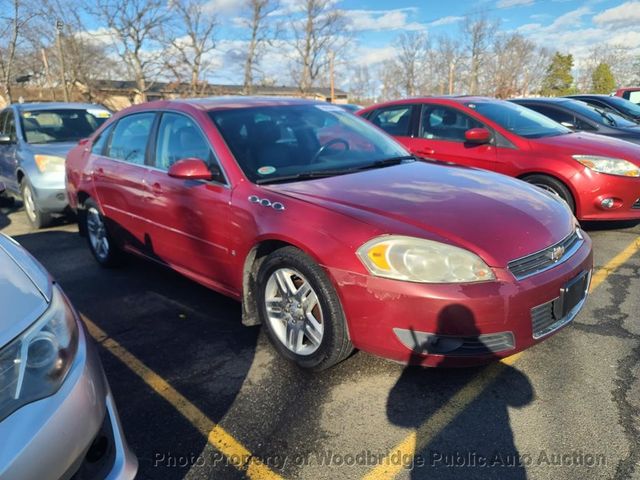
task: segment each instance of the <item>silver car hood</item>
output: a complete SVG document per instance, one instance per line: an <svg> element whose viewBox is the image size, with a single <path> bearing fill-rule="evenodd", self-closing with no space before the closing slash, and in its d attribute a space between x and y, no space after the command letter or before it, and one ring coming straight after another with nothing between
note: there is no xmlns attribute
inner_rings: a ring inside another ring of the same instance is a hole
<svg viewBox="0 0 640 480"><path fill-rule="evenodd" d="M42 315L46 310L51 297L52 282L49 276L42 266L38 263L18 244L7 236L0 234L0 348L8 343L26 329Z"/></svg>

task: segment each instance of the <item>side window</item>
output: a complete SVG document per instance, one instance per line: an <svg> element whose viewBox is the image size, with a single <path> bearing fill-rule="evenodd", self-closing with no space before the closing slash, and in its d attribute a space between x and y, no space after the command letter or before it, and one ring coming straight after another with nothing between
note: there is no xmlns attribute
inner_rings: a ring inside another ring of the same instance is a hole
<svg viewBox="0 0 640 480"><path fill-rule="evenodd" d="M545 106L535 105L523 105L541 114L546 116L551 119L566 126L573 125L577 127L575 118L573 114L564 111L549 107Z"/></svg>
<svg viewBox="0 0 640 480"><path fill-rule="evenodd" d="M0 114L0 133L3 133L1 134L6 135L4 128L4 127L9 110L7 109L5 110L3 110Z"/></svg>
<svg viewBox="0 0 640 480"><path fill-rule="evenodd" d="M629 92L625 92L625 98L637 104L640 104L640 91L633 91Z"/></svg>
<svg viewBox="0 0 640 480"><path fill-rule="evenodd" d="M104 153L106 142L112 129L112 124L102 131L98 137L94 140L93 145L91 149L91 153L97 155L103 155Z"/></svg>
<svg viewBox="0 0 640 480"><path fill-rule="evenodd" d="M210 165L217 165L211 150L209 143L194 120L184 115L173 113L163 113L160 121L157 138L155 160L155 167L162 170L167 171L176 161L187 158L197 158L203 160Z"/></svg>
<svg viewBox="0 0 640 480"><path fill-rule="evenodd" d="M134 114L123 118L116 124L107 153L109 157L138 165L144 165L146 148L154 119L156 113L144 113Z"/></svg>
<svg viewBox="0 0 640 480"><path fill-rule="evenodd" d="M483 124L464 113L454 108L443 106L435 106L425 105L422 110L419 134L420 138L461 142L465 142L465 132L470 129L475 128L484 128Z"/></svg>
<svg viewBox="0 0 640 480"><path fill-rule="evenodd" d="M410 131L411 117L413 109L413 105L400 105L398 106L390 107L377 110L368 117L369 121L391 135L396 136L410 136Z"/></svg>
<svg viewBox="0 0 640 480"><path fill-rule="evenodd" d="M9 135L11 138L11 140L15 142L17 138L16 135L15 116L13 111L9 110L7 113L6 122L4 127L5 135Z"/></svg>
<svg viewBox="0 0 640 480"><path fill-rule="evenodd" d="M578 130L587 131L596 131L597 129L596 127L589 123L578 118L574 118L574 124Z"/></svg>

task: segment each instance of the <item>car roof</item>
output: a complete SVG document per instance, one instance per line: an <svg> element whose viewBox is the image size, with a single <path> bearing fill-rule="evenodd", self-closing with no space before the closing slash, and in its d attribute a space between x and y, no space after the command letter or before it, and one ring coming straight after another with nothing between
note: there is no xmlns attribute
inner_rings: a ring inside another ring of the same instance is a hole
<svg viewBox="0 0 640 480"><path fill-rule="evenodd" d="M96 104L73 102L35 102L31 103L19 103L11 105L19 111L44 110L78 109L87 109L91 108L94 109L98 108L107 110L104 106Z"/></svg>
<svg viewBox="0 0 640 480"><path fill-rule="evenodd" d="M327 105L327 102L291 97L271 97L249 96L220 96L216 97L210 97L164 100L154 101L139 105L145 109L176 107L177 106L186 105L206 111L215 110L221 110L256 107L284 106L293 105Z"/></svg>
<svg viewBox="0 0 640 480"><path fill-rule="evenodd" d="M517 103L520 102L543 103L561 104L570 102L573 99L562 97L532 97L530 98L519 98L509 100Z"/></svg>
<svg viewBox="0 0 640 480"><path fill-rule="evenodd" d="M575 98L612 98L611 95L603 94L577 94L573 95L568 95L563 98L570 98L568 99Z"/></svg>

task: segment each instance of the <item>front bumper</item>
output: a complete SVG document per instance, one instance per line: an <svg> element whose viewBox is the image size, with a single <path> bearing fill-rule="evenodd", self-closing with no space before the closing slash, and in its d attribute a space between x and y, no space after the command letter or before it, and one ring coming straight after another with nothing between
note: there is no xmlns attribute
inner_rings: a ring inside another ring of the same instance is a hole
<svg viewBox="0 0 640 480"><path fill-rule="evenodd" d="M431 366L463 366L483 363L492 359L506 357L523 350L547 338L565 324L560 324L546 335L534 339L532 310L559 297L561 288L582 273L591 271L593 264L590 238L585 235L585 241L574 255L551 269L518 281L505 269L496 269L496 281L464 285L422 284L398 281L327 268L336 285L348 322L350 337L355 347L373 354L401 362ZM449 338L486 339L510 332L513 336L501 335L501 339L506 346L512 341L512 348L474 355L468 350L464 355L432 354L407 346L407 335L403 336L402 331L430 333Z"/></svg>
<svg viewBox="0 0 640 480"><path fill-rule="evenodd" d="M597 173L588 169L586 169L572 177L572 182L580 190L576 199L577 215L581 221L615 221L640 220L640 178L634 177L627 177ZM614 199L613 208L606 208L602 206L603 199Z"/></svg>
<svg viewBox="0 0 640 480"><path fill-rule="evenodd" d="M24 406L0 422L0 438L11 440L0 443L0 478L7 480L71 479L76 480L129 480L135 478L138 462L126 443L110 390L99 359L92 344L88 342L84 330L80 324L79 346L75 362L60 390L51 396ZM87 463L100 466L95 468Z"/></svg>

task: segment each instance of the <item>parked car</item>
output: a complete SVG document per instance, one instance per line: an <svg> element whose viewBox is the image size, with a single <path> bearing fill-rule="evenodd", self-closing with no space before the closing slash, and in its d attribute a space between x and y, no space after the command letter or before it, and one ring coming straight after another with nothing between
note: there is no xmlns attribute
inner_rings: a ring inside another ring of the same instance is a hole
<svg viewBox="0 0 640 480"><path fill-rule="evenodd" d="M26 104L12 104L0 113L0 181L4 182L10 194L23 198L26 215L33 226L40 229L49 225L54 215L64 213L68 206L65 190L64 173L65 155L79 140L92 134L112 114L104 108L96 105L72 103L28 103Z"/></svg>
<svg viewBox="0 0 640 480"><path fill-rule="evenodd" d="M119 112L89 139L71 151L67 161L68 194L97 263L106 266L116 265L125 251L162 263L210 288L242 301L245 325L264 324L278 352L305 368L324 369L346 358L354 347L394 360L431 365L453 364L465 365L510 355L533 345L572 320L584 303L592 265L591 243L563 201L522 182L489 172L418 162L401 145L366 122L336 106L305 100L244 97L151 102Z"/></svg>
<svg viewBox="0 0 640 480"><path fill-rule="evenodd" d="M608 95L583 94L567 96L566 98L583 101L595 107L613 110L620 115L622 115L635 122L640 124L640 106L630 101L620 97Z"/></svg>
<svg viewBox="0 0 640 480"><path fill-rule="evenodd" d="M98 356L82 325L76 312L58 284L53 281L43 267L12 239L0 233L0 303L2 310L0 317L0 438L5 439L0 450L0 477L4 480L75 479L133 479L137 471L137 460L127 445L113 398Z"/></svg>
<svg viewBox="0 0 640 480"><path fill-rule="evenodd" d="M563 98L527 98L510 100L514 103L531 109L553 120L574 131L586 132L620 139L640 144L640 125L608 107L596 107L581 101Z"/></svg>
<svg viewBox="0 0 640 480"><path fill-rule="evenodd" d="M621 97L634 103L640 104L640 87L625 87L617 90L614 95L618 97Z"/></svg>
<svg viewBox="0 0 640 480"><path fill-rule="evenodd" d="M625 141L582 132L577 133L534 111L510 102L481 97L462 96L417 98L391 102L370 107L358 113L382 129L393 135L416 156L490 170L521 179L559 196L568 204L579 220L640 220L640 147Z"/></svg>
<svg viewBox="0 0 640 480"><path fill-rule="evenodd" d="M350 113L355 113L363 108L362 106L354 104L338 104L337 106L341 107L342 108L346 111Z"/></svg>

